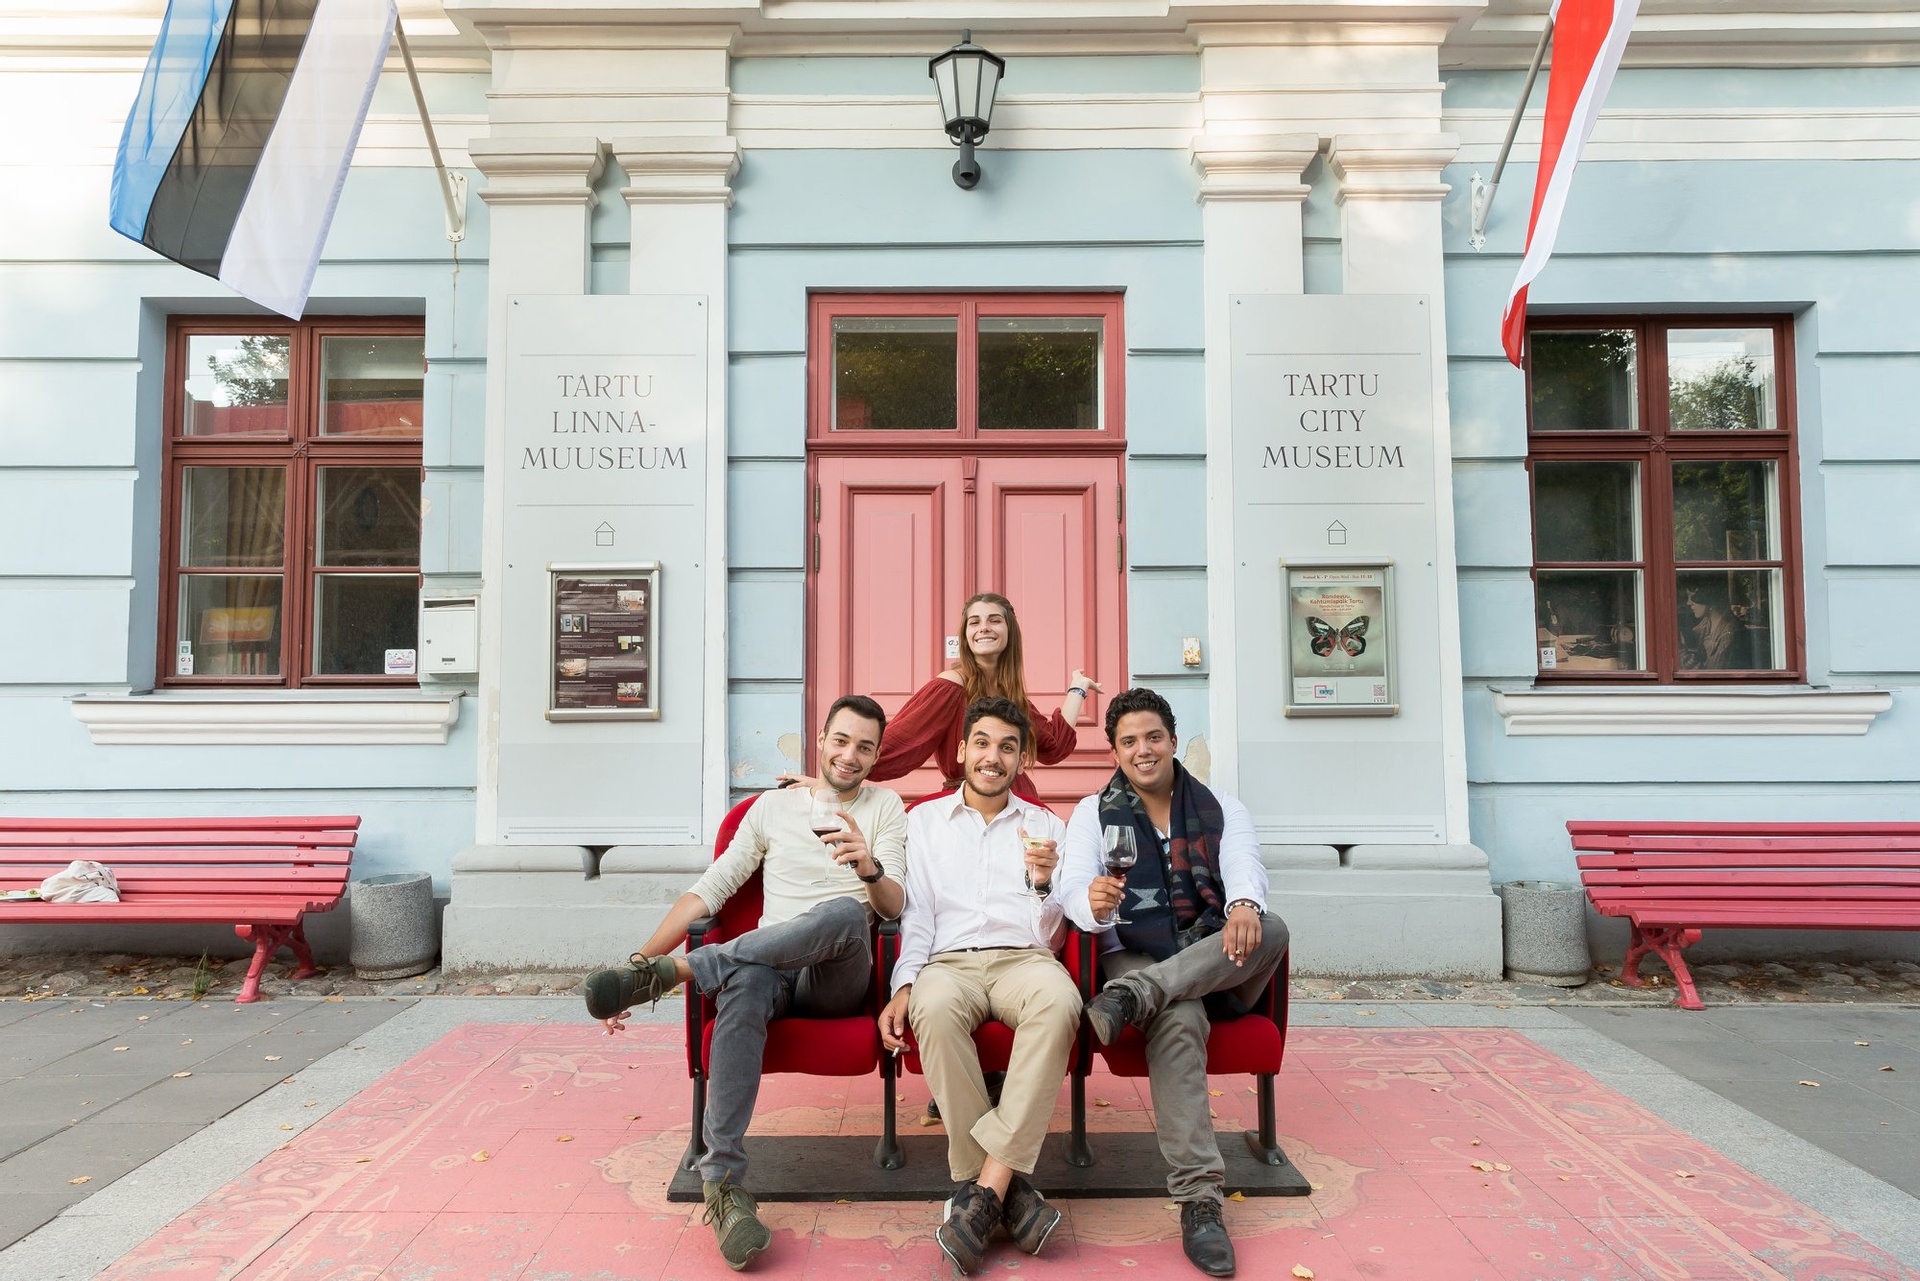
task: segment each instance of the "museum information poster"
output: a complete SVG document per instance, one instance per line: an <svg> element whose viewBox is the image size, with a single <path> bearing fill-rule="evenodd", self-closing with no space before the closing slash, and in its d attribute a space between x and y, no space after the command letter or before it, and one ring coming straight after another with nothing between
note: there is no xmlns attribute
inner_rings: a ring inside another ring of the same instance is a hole
<svg viewBox="0 0 1920 1281"><path fill-rule="evenodd" d="M657 719L655 646L659 571L651 565L613 568L552 566L552 669L549 719Z"/></svg>
<svg viewBox="0 0 1920 1281"><path fill-rule="evenodd" d="M1391 714L1396 710L1390 668L1392 629L1386 565L1305 567L1283 566L1288 624L1288 644L1291 685L1287 714Z"/></svg>

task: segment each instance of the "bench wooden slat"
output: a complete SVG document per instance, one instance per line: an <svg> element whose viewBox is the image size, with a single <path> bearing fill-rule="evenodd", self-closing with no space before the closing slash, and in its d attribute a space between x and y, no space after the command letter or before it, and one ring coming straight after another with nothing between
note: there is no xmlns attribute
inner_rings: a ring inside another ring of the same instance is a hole
<svg viewBox="0 0 1920 1281"><path fill-rule="evenodd" d="M207 881L255 881L276 883L343 882L350 871L346 864L330 864L314 866L286 866L253 864L201 866L193 864L125 865L117 862L109 865L122 887L178 876ZM68 867L65 861L36 864L0 864L0 882L37 882Z"/></svg>
<svg viewBox="0 0 1920 1281"><path fill-rule="evenodd" d="M1616 886L1793 886L1808 887L1831 886L1920 886L1920 869L1767 870L1628 869L1591 869L1583 872L1582 879L1588 888Z"/></svg>
<svg viewBox="0 0 1920 1281"><path fill-rule="evenodd" d="M117 832L99 831L78 831L67 833L54 831L0 832L0 848L28 847L89 848L199 846L280 845L293 848L350 847L356 842L356 833L344 832L251 828L231 831L199 830Z"/></svg>
<svg viewBox="0 0 1920 1281"><path fill-rule="evenodd" d="M1582 869L1610 868L1617 869L1686 868L1803 868L1814 867L1907 868L1920 867L1920 853L1849 853L1821 859L1802 853L1744 851L1736 853L1708 854L1655 854L1651 853L1581 854L1576 856L1576 865Z"/></svg>
<svg viewBox="0 0 1920 1281"><path fill-rule="evenodd" d="M1909 929L1920 928L1920 905L1903 908L1895 906L1857 905L1846 911L1847 905L1824 905L1814 912L1783 905L1771 910L1760 907L1717 907L1689 903L1669 905L1643 905L1633 908L1633 918L1643 925L1690 928L1817 929L1855 929L1868 928Z"/></svg>
<svg viewBox="0 0 1920 1281"><path fill-rule="evenodd" d="M1814 856L1860 852L1920 852L1920 837L1875 836L1852 838L1837 836L1782 838L1733 837L1711 838L1698 836L1678 837L1605 837L1577 837L1572 843L1576 850L1620 854L1783 852Z"/></svg>
<svg viewBox="0 0 1920 1281"><path fill-rule="evenodd" d="M300 831L322 829L357 830L361 823L360 817L348 815L322 816L273 815L269 816L232 816L186 817L172 819L134 818L0 817L0 832L166 832L175 830L218 831L253 830Z"/></svg>
<svg viewBox="0 0 1920 1281"><path fill-rule="evenodd" d="M1567 823L1569 834L1576 837L1591 834L1705 836L1787 837L1833 835L1850 836L1902 835L1920 839L1920 822L1865 822L1747 823L1687 822L1658 823L1574 820Z"/></svg>
<svg viewBox="0 0 1920 1281"><path fill-rule="evenodd" d="M228 899L249 898L271 899L338 900L347 884L343 878L329 882L203 881L186 876L141 883L120 882L120 897L123 902L163 897L179 899L197 896ZM7 884L0 881L0 889L33 889L38 883ZM1 911L12 904L0 904Z"/></svg>
<svg viewBox="0 0 1920 1281"><path fill-rule="evenodd" d="M353 851L351 846L313 848L182 848L178 849L118 848L100 851L99 861L117 868L121 865L172 865L218 864L277 866L349 864ZM37 846L11 849L0 848L0 869L25 864L56 862L64 868L73 858L75 849Z"/></svg>
<svg viewBox="0 0 1920 1281"><path fill-rule="evenodd" d="M201 898L182 902L127 903L87 905L69 904L10 904L0 909L0 923L43 924L153 923L296 924L305 914L327 910L330 904L293 900L271 903L259 900L218 901Z"/></svg>

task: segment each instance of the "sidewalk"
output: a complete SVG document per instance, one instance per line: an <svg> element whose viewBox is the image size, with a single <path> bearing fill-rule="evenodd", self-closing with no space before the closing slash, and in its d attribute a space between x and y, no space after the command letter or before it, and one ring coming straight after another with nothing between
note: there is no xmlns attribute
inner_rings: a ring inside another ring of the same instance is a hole
<svg viewBox="0 0 1920 1281"><path fill-rule="evenodd" d="M688 1090L675 1000L621 1039L602 1037L574 998L376 996L231 1005L138 1000L0 1000L0 1137L62 1111L45 1100L113 1080L123 1099L0 1161L0 1224L51 1192L61 1214L0 1252L0 1279L135 1277L699 1277L725 1275L697 1206L668 1205L663 1184L685 1140ZM1920 1010L1896 987L1873 994L1878 1003L1821 1003L1774 993L1692 1014L1656 1006L1602 984L1525 1003L1520 989L1495 983L1412 1000L1413 985L1299 984L1279 1104L1283 1147L1318 1186L1311 1199L1230 1203L1243 1277L1288 1276L1296 1264L1327 1277L1501 1278L1691 1276L1920 1278ZM843 1205L824 1189L819 1203L765 1207L777 1241L756 1272L806 1276L881 1264L910 1277L947 1275L930 1239L933 1205ZM1042 1259L995 1258L1044 1275L1197 1276L1179 1254L1177 1218L1157 1201L1064 1203L1068 1220ZM872 1132L877 1126L876 1082L768 1077L755 1132ZM1146 1128L1145 1084L1095 1076L1095 1130ZM1247 1079L1213 1080L1222 1130L1251 1121ZM907 1119L924 1104L925 1082L909 1076L900 1088ZM187 1087L209 1091L194 1110L172 1106ZM136 1132L119 1166L95 1163Z"/></svg>

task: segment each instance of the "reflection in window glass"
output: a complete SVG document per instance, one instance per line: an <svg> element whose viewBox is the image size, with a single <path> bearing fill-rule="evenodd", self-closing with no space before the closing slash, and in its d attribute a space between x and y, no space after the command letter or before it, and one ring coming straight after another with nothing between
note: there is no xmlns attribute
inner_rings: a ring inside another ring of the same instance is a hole
<svg viewBox="0 0 1920 1281"><path fill-rule="evenodd" d="M392 566L417 564L420 542L420 471L410 467L326 467L319 469L317 504L315 562L319 566Z"/></svg>
<svg viewBox="0 0 1920 1281"><path fill-rule="evenodd" d="M1775 495L1776 463L1762 460L1726 460L1722 461L1676 462L1673 466L1674 554L1677 561L1750 561L1778 559L1777 507Z"/></svg>
<svg viewBox="0 0 1920 1281"><path fill-rule="evenodd" d="M1538 561L1638 561L1639 539L1638 464L1630 462L1572 461L1563 462L1539 461L1533 468L1536 551Z"/></svg>
<svg viewBox="0 0 1920 1281"><path fill-rule="evenodd" d="M1641 576L1638 570L1538 570L1536 577L1536 636L1540 671L1642 670L1645 666L1641 618Z"/></svg>
<svg viewBox="0 0 1920 1281"><path fill-rule="evenodd" d="M955 317L837 317L833 322L834 430L953 430L957 427L958 323Z"/></svg>
<svg viewBox="0 0 1920 1281"><path fill-rule="evenodd" d="M1673 431L1766 430L1776 429L1773 336L1769 329L1672 329L1667 334L1668 385L1670 424Z"/></svg>
<svg viewBox="0 0 1920 1281"><path fill-rule="evenodd" d="M416 575L322 574L315 577L312 668L319 675L383 675L386 649L416 649L418 596Z"/></svg>
<svg viewBox="0 0 1920 1281"><path fill-rule="evenodd" d="M1683 571L1678 574L1677 608L1680 670L1780 671L1786 667L1784 633L1778 621L1781 602L1781 572L1776 569Z"/></svg>
<svg viewBox="0 0 1920 1281"><path fill-rule="evenodd" d="M184 467L181 506L181 565L192 567L279 567L284 557L285 473L281 467Z"/></svg>
<svg viewBox="0 0 1920 1281"><path fill-rule="evenodd" d="M1092 430L1098 428L1102 323L1098 317L1032 318L981 318L978 332L979 426L982 430Z"/></svg>
<svg viewBox="0 0 1920 1281"><path fill-rule="evenodd" d="M285 436L288 431L287 415L290 341L286 335L194 335L188 338L185 364L183 434L190 436Z"/></svg>
<svg viewBox="0 0 1920 1281"><path fill-rule="evenodd" d="M194 574L180 577L175 675L184 676L280 676L280 615L282 581L279 576Z"/></svg>
<svg viewBox="0 0 1920 1281"><path fill-rule="evenodd" d="M419 436L423 427L424 337L414 336L329 336L322 340L321 416L320 429L323 435L377 436Z"/></svg>
<svg viewBox="0 0 1920 1281"><path fill-rule="evenodd" d="M1529 390L1533 431L1638 431L1637 356L1635 336L1632 330L1547 331L1529 334Z"/></svg>

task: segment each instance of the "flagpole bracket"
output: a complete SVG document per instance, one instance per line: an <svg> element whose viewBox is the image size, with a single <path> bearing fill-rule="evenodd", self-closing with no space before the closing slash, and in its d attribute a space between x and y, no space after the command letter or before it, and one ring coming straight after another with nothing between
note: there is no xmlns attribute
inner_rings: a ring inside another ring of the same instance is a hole
<svg viewBox="0 0 1920 1281"><path fill-rule="evenodd" d="M1488 183L1477 170L1472 174L1470 182L1471 202L1471 222L1468 244L1476 253L1484 251L1486 240L1485 230L1495 185Z"/></svg>
<svg viewBox="0 0 1920 1281"><path fill-rule="evenodd" d="M465 173L449 169L442 172L448 187L446 194L448 201L445 211L446 238L450 243L457 244L464 242L467 205L467 177Z"/></svg>

